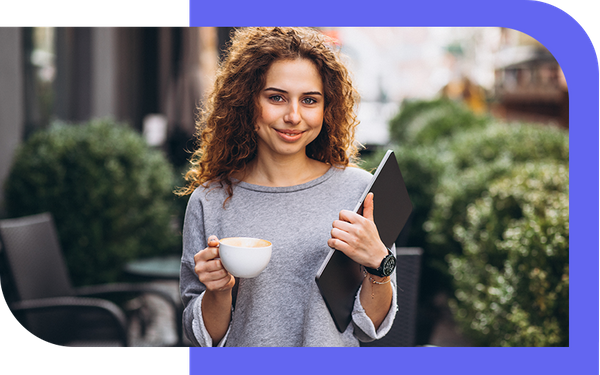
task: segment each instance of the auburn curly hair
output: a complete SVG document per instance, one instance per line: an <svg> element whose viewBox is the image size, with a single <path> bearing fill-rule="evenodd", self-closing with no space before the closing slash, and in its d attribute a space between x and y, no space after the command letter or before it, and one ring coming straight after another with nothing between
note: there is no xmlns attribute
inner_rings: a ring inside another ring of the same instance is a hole
<svg viewBox="0 0 600 375"><path fill-rule="evenodd" d="M250 27L234 30L227 55L219 67L212 90L198 116L196 137L197 147L190 160L191 166L185 177L188 185L175 192L179 195L191 194L197 187L216 182L227 189L230 198L233 194L232 175L243 170L257 154L257 136L255 124L260 114L258 95L264 87L267 72L274 61L281 60L308 59L314 63L323 80L324 100L324 117L322 129L316 139L307 146L306 151L308 157L336 167L345 167L353 163L358 154L354 139L357 122L355 110L359 97L351 81L349 74L333 41L319 31L308 28L261 28Z"/></svg>

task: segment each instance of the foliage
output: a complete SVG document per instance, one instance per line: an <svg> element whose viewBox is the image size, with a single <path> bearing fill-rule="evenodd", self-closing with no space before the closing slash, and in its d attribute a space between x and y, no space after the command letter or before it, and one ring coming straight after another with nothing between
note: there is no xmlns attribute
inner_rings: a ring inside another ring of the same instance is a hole
<svg viewBox="0 0 600 375"><path fill-rule="evenodd" d="M496 122L485 116L478 116L463 106L447 99L404 101L399 113L390 123L390 133L399 161L414 208L414 217L406 245L425 248L419 297L421 306L434 305L433 298L440 290L453 295L456 286L449 271L448 259L452 258L454 262L461 262L465 244L455 233L457 228L466 227L469 218L467 208L487 194L493 181L510 176L525 163L540 165L551 163L568 165L569 155L569 143L568 132L555 127L532 124ZM535 339L521 341L523 345L554 345L558 342L546 332L543 340L537 335ZM535 319L522 317L532 312L524 309L513 314L511 319L525 325L537 324ZM472 335L480 343L494 345L518 345L516 337L502 343L486 341L476 335ZM465 277L471 281L470 289L481 288L488 281ZM472 307L463 306L456 311L472 320ZM480 265L484 271L487 265L482 257ZM526 326L525 330L536 330L535 326ZM565 332L561 322L558 329ZM490 333L495 328L487 325ZM562 268L557 275L564 274ZM379 161L381 154L374 157ZM568 261L562 265L568 267Z"/></svg>
<svg viewBox="0 0 600 375"><path fill-rule="evenodd" d="M488 117L477 115L461 103L444 98L433 100L424 100L404 101L397 116L392 119L389 125L390 137L394 143L405 145L432 145L450 137L459 132L478 129L485 127L489 121Z"/></svg>
<svg viewBox="0 0 600 375"><path fill-rule="evenodd" d="M174 177L172 169L161 152L149 148L141 136L129 127L106 120L95 120L85 124L75 125L56 123L48 129L33 134L21 147L15 157L5 188L6 209L9 216L16 217L48 211L53 214L71 277L76 285L115 281L126 262L139 257L155 255L176 250L179 239L171 228L174 198L172 194Z"/></svg>
<svg viewBox="0 0 600 375"><path fill-rule="evenodd" d="M447 253L460 253L462 247L453 239L453 227L458 223L464 223L466 215L466 207L480 197L488 187L490 182L511 172L517 163L552 160L568 164L569 145L568 140L568 132L547 126L544 127L530 124L504 124L494 123L479 131L462 133L455 136L447 146L452 159L439 184L429 218L426 222L427 242L431 250L440 257Z"/></svg>
<svg viewBox="0 0 600 375"><path fill-rule="evenodd" d="M569 182L568 165L563 163L538 163L519 164L508 176L494 181L481 197L468 207L466 221L455 226L454 233L463 250L463 255L448 254L450 270L456 286L455 299L451 303L455 316L467 335L479 345L488 346L568 346L568 316Z"/></svg>
<svg viewBox="0 0 600 375"><path fill-rule="evenodd" d="M559 161L568 162L569 158L569 142L568 133L564 130L556 127L524 123L513 123L509 124L494 122L480 130L465 132L456 135L449 146L449 150L452 154L456 168L462 170L481 164L492 162L500 159L504 159L512 163L517 163L538 160L550 159Z"/></svg>
<svg viewBox="0 0 600 375"><path fill-rule="evenodd" d="M452 166L446 170L439 183L428 218L423 226L426 233L426 241L429 252L442 263L447 253L460 254L462 246L453 238L453 230L454 226L465 221L468 205L480 197L488 188L490 181L506 175L512 170L513 165L506 157L493 162L476 165L463 171L459 170Z"/></svg>

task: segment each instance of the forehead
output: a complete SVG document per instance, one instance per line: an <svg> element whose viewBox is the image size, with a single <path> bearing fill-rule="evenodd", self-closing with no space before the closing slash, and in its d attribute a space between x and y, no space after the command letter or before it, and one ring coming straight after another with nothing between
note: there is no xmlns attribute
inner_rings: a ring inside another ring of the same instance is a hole
<svg viewBox="0 0 600 375"><path fill-rule="evenodd" d="M311 91L317 90L322 91L322 78L316 66L311 60L305 59L297 59L293 60L278 60L273 62L266 73L265 80L265 89L275 85L278 88L286 90L295 88L304 91L304 90Z"/></svg>

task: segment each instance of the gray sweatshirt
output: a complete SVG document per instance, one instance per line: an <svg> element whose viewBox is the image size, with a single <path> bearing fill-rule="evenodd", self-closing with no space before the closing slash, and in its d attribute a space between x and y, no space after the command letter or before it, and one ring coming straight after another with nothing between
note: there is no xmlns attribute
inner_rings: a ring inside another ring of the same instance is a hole
<svg viewBox="0 0 600 375"><path fill-rule="evenodd" d="M200 187L191 195L186 212L183 231L183 251L181 269L180 289L184 307L183 323L186 335L195 345L212 347L213 343L202 321L201 302L205 288L194 272L194 254L206 247L208 237L215 234L218 238L233 237L255 237L268 240L273 244L271 261L259 276L249 279L240 279L236 305L232 312L232 318L227 334L217 346L358 346L359 341L371 341L382 337L390 330L397 308L395 273L392 277L393 295L392 305L387 316L377 331L361 305L358 295L355 299L352 322L343 334L337 330L315 281L315 276L330 249L327 244L332 226L342 209L353 210L373 175L361 169L350 167L342 169L332 167L321 177L300 185L289 187L268 187L239 182L235 184L232 198L222 207L228 193L218 185L207 188Z"/></svg>

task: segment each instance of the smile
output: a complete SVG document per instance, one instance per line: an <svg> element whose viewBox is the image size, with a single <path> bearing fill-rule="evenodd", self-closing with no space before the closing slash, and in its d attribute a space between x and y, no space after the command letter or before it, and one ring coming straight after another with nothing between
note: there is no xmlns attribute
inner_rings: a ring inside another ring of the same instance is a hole
<svg viewBox="0 0 600 375"><path fill-rule="evenodd" d="M297 140L301 137L304 132L303 131L287 130L288 129L281 130L275 129L276 131L284 140L289 141L293 141Z"/></svg>

